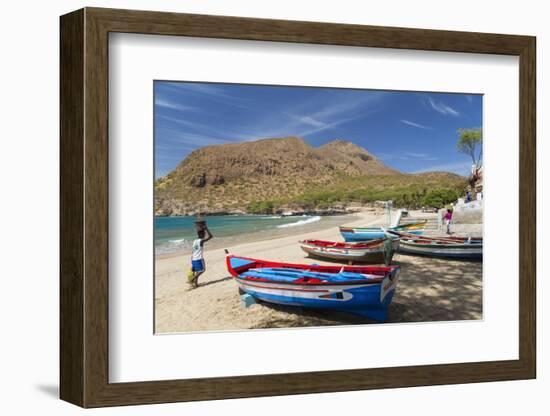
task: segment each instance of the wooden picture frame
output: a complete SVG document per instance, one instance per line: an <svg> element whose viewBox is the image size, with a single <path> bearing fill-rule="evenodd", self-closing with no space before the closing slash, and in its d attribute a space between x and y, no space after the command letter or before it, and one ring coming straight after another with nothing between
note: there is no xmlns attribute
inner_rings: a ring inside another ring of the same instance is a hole
<svg viewBox="0 0 550 416"><path fill-rule="evenodd" d="M60 303L60 395L62 399L83 407L92 407L329 392L536 378L536 373L536 257L536 232L535 55L535 37L509 35L428 30L215 16L91 8L84 8L61 17L61 87L60 96L61 124ZM508 55L518 56L520 69L519 92L520 145L518 150L520 163L519 340L519 359L515 360L298 373L123 383L108 383L108 171L108 36L110 32L321 44Z"/></svg>

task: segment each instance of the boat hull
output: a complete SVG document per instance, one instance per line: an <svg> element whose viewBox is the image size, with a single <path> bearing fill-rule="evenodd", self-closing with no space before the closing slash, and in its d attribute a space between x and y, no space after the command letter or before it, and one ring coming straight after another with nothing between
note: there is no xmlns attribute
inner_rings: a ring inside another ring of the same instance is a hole
<svg viewBox="0 0 550 416"><path fill-rule="evenodd" d="M421 235L423 234L427 221L423 220L407 224L403 224L396 227L387 228L381 227L340 227L340 233L346 242L362 242L377 239L382 239L387 236L386 231L389 230L406 232L410 234Z"/></svg>
<svg viewBox="0 0 550 416"><path fill-rule="evenodd" d="M481 260L483 252L483 241L481 237L457 237L453 236L445 237L440 237L416 236L411 233L402 233L388 230L388 236L401 239L398 251L400 253L435 257L476 260Z"/></svg>
<svg viewBox="0 0 550 416"><path fill-rule="evenodd" d="M482 246L477 244L472 244L470 248L465 245L446 245L442 244L426 245L401 241L398 251L400 253L436 257L463 259L481 260L483 252Z"/></svg>
<svg viewBox="0 0 550 416"><path fill-rule="evenodd" d="M312 244L306 244L302 243L300 248L310 256L322 259L334 260L352 263L364 263L371 264L384 263L385 259L385 252L383 243L371 248L335 247L320 246ZM399 240L393 240L392 242L393 250L396 251L399 246Z"/></svg>
<svg viewBox="0 0 550 416"><path fill-rule="evenodd" d="M351 232L349 231L341 231L342 236L346 242L362 242L377 239L385 238L386 236L384 229L380 228L375 228L367 230ZM424 230L420 229L418 230L412 230L408 232L416 235L423 235Z"/></svg>
<svg viewBox="0 0 550 416"><path fill-rule="evenodd" d="M227 256L228 268L242 291L260 300L276 304L308 308L330 309L350 313L381 322L386 320L388 307L392 300L398 283L400 268L396 266L386 268L389 272L372 281L307 284L300 284L278 281L269 281L251 278L248 274L257 269L247 269L242 260L256 261L251 259L237 257L237 269L231 263L233 256ZM331 268L337 270L341 268L337 266L318 266L298 265L307 267L311 270L317 267L324 270ZM364 269L364 267L346 267L347 271L355 269ZM268 263L273 266L273 262Z"/></svg>

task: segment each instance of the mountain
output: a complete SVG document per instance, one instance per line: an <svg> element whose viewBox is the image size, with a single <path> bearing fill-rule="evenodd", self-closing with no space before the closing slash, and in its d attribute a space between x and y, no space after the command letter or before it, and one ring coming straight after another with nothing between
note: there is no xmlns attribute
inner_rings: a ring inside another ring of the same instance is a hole
<svg viewBox="0 0 550 416"><path fill-rule="evenodd" d="M389 168L364 149L349 141L335 140L321 146L321 147L312 150L337 171L351 176L374 175L393 175L401 173L394 169Z"/></svg>
<svg viewBox="0 0 550 416"><path fill-rule="evenodd" d="M196 213L247 212L251 205L263 201L278 201L278 206L290 202L305 194L344 187L349 190L349 183L354 188L361 185L366 178L395 177L389 181L394 183L404 176L410 176L388 167L366 150L348 141L335 140L314 149L299 137L286 137L202 147L192 152L172 171L164 177L158 179L155 186L155 210L157 215L190 215Z"/></svg>

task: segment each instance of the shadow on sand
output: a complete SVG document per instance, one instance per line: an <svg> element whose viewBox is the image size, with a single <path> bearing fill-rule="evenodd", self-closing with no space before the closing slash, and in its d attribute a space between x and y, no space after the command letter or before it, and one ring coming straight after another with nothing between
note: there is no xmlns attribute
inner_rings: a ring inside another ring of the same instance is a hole
<svg viewBox="0 0 550 416"><path fill-rule="evenodd" d="M482 319L482 262L441 259L403 255L397 255L394 262L402 267L400 283L392 304L390 305L388 322L414 322Z"/></svg>
<svg viewBox="0 0 550 416"><path fill-rule="evenodd" d="M232 279L231 275L220 279L209 281L203 283L199 283L199 286L197 287L204 287L210 285L219 283L227 281Z"/></svg>

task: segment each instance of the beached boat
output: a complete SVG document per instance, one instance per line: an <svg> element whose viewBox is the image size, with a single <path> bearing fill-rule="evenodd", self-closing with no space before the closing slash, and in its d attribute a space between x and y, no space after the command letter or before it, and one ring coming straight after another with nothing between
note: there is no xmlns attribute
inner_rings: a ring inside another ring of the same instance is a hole
<svg viewBox="0 0 550 416"><path fill-rule="evenodd" d="M415 221L387 228L381 227L348 227L340 226L340 233L346 242L358 242L371 240L385 238L386 234L384 230L401 231L419 235L423 233L427 223L427 220L422 220L418 221Z"/></svg>
<svg viewBox="0 0 550 416"><path fill-rule="evenodd" d="M361 243L351 243L337 242L318 240L304 240L299 242L302 250L310 256L325 259L343 261L349 264L358 263L372 263L370 264L381 263L390 264L393 254L397 249L399 245L399 239L379 239Z"/></svg>
<svg viewBox="0 0 550 416"><path fill-rule="evenodd" d="M320 308L343 311L366 317L378 321L386 321L387 309L395 293L400 270L399 266L327 266L285 263L228 255L226 261L228 270L235 279L240 289L258 299L271 303L311 308Z"/></svg>
<svg viewBox="0 0 550 416"><path fill-rule="evenodd" d="M387 234L395 238L400 238L399 252L403 253L436 257L454 258L461 259L482 259L483 247L483 241L482 237L457 237L453 236L445 237L437 237L421 236L408 233L399 232L392 230L387 230Z"/></svg>

